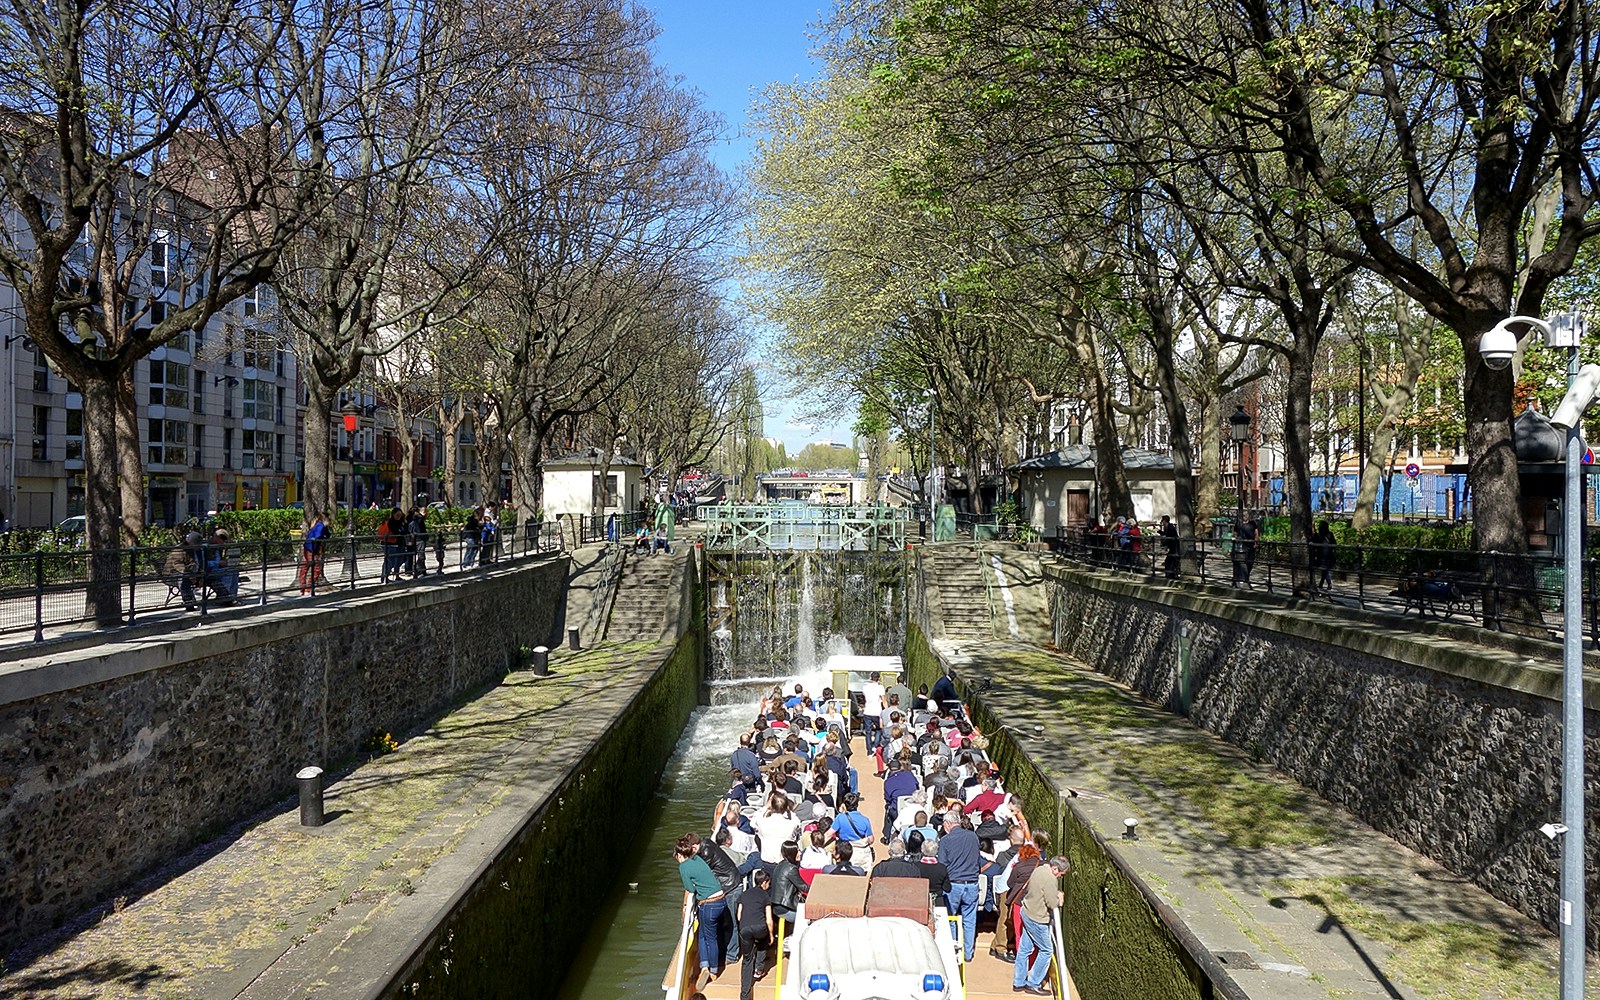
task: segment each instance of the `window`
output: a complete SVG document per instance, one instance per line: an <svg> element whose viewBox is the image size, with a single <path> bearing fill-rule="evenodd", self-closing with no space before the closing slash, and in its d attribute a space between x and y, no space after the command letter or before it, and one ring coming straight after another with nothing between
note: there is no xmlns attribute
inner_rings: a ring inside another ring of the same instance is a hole
<svg viewBox="0 0 1600 1000"><path fill-rule="evenodd" d="M83 439L82 409L67 409L66 414L65 458L69 461L82 461L84 444Z"/></svg>
<svg viewBox="0 0 1600 1000"><path fill-rule="evenodd" d="M48 435L50 415L50 407L36 406L34 410L32 446L32 456L34 460L45 461L49 460Z"/></svg>
<svg viewBox="0 0 1600 1000"><path fill-rule="evenodd" d="M147 455L149 464L186 465L188 460L187 447L189 426L186 422L156 419L149 419L148 424L149 435Z"/></svg>
<svg viewBox="0 0 1600 1000"><path fill-rule="evenodd" d="M152 288L159 291L165 290L168 286L171 267L176 264L176 251L164 236L158 236L151 242L150 253L150 280Z"/></svg>
<svg viewBox="0 0 1600 1000"><path fill-rule="evenodd" d="M285 387L280 386L276 388L276 421L280 426L284 424L287 408L285 405L286 393Z"/></svg>
<svg viewBox="0 0 1600 1000"><path fill-rule="evenodd" d="M193 404L192 409L194 413L199 414L204 412L203 402L205 373L198 369L194 369L192 381L193 387Z"/></svg>
<svg viewBox="0 0 1600 1000"><path fill-rule="evenodd" d="M243 382L243 417L266 421L272 421L274 413L274 401L276 394L276 387L270 382L246 378Z"/></svg>
<svg viewBox="0 0 1600 1000"><path fill-rule="evenodd" d="M150 405L162 405L186 409L189 404L189 395L190 373L189 366L170 361L152 361L150 367Z"/></svg>
<svg viewBox="0 0 1600 1000"><path fill-rule="evenodd" d="M35 391L42 392L50 392L48 360L42 349L35 347L33 352L34 358L34 366L32 380L32 386Z"/></svg>
<svg viewBox="0 0 1600 1000"><path fill-rule="evenodd" d="M204 465L203 453L204 425L197 423L192 426L192 467L201 469Z"/></svg>
<svg viewBox="0 0 1600 1000"><path fill-rule="evenodd" d="M243 430L242 435L242 468L247 471L274 468L277 448L277 434L270 431L261 431Z"/></svg>
<svg viewBox="0 0 1600 1000"><path fill-rule="evenodd" d="M255 316L259 310L259 304L260 289L258 285L240 298L241 308L241 314L245 317Z"/></svg>
<svg viewBox="0 0 1600 1000"><path fill-rule="evenodd" d="M224 408L223 407L223 414L226 418L235 416L233 385L237 380L231 378L227 378L221 383Z"/></svg>
<svg viewBox="0 0 1600 1000"><path fill-rule="evenodd" d="M234 469L233 456L233 437L234 433L233 428L223 427L223 448L224 452L223 461L223 469Z"/></svg>

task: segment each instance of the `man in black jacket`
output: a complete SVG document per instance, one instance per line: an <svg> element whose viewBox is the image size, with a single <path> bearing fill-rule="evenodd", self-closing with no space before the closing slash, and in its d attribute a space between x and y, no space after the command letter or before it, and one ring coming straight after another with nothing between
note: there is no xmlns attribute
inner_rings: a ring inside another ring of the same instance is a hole
<svg viewBox="0 0 1600 1000"><path fill-rule="evenodd" d="M875 865L871 872L871 877L907 877L922 878L926 877L918 861L906 858L906 845L900 838L894 838L890 843L888 849L889 857Z"/></svg>

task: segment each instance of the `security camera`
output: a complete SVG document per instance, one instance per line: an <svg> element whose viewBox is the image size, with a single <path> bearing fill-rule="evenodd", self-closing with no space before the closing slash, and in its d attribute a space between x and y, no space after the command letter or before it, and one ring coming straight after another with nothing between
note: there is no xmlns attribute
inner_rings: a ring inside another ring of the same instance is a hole
<svg viewBox="0 0 1600 1000"><path fill-rule="evenodd" d="M1551 424L1560 430L1569 430L1577 425L1584 412L1594 399L1597 391L1600 387L1600 365L1586 364L1580 369L1568 390L1550 419Z"/></svg>
<svg viewBox="0 0 1600 1000"><path fill-rule="evenodd" d="M1559 823L1546 823L1539 828L1539 831L1545 835L1548 839L1554 840L1559 836L1565 834L1569 828L1565 824Z"/></svg>
<svg viewBox="0 0 1600 1000"><path fill-rule="evenodd" d="M1492 370L1498 371L1506 369L1510 364L1517 350L1518 337L1510 330L1507 322L1503 321L1481 336L1479 344L1479 352L1485 365Z"/></svg>

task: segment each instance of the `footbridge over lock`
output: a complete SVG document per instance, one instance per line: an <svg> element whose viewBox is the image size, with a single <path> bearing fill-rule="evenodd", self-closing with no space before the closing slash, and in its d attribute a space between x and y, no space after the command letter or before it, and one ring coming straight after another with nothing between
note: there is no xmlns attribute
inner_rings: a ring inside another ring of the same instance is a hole
<svg viewBox="0 0 1600 1000"><path fill-rule="evenodd" d="M795 503L723 504L701 506L698 516L705 525L704 544L707 550L734 552L792 551L878 551L903 549L911 516L905 508L882 506L843 506Z"/></svg>

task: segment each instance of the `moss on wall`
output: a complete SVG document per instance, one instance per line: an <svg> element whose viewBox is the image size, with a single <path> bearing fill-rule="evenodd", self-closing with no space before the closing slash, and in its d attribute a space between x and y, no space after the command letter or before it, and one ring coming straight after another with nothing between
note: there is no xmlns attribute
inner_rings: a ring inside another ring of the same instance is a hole
<svg viewBox="0 0 1600 1000"><path fill-rule="evenodd" d="M433 935L428 946L385 991L385 996L400 998L524 998L552 993L589 930L595 902L608 891L616 869L594 863L595 845L618 830L614 817L643 814L696 700L703 669L703 643L698 628L683 636L628 710L601 737L560 789L528 820L520 837L498 858L469 896ZM608 843L608 850L626 851L626 843Z"/></svg>
<svg viewBox="0 0 1600 1000"><path fill-rule="evenodd" d="M980 698L965 692L975 725L990 738L989 754L1004 777L1007 790L1016 795L1034 828L1051 831L1053 852L1067 855L1074 869L1065 882L1064 941L1075 987L1083 1000L1121 1000L1132 997L1159 997L1166 1000L1213 997L1213 986L1177 937L1162 920L1151 899L1116 861L1089 824L1063 795L1060 786L1033 761ZM903 661L911 684L933 683L943 669L920 627L908 625Z"/></svg>

